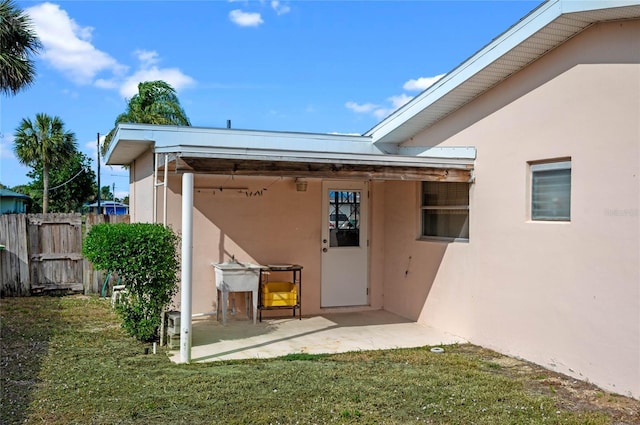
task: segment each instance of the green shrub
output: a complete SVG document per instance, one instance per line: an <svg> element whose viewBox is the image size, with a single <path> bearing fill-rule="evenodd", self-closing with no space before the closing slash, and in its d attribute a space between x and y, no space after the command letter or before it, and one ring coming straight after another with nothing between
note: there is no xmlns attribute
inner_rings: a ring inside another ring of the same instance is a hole
<svg viewBox="0 0 640 425"><path fill-rule="evenodd" d="M122 326L130 334L142 341L152 341L156 336L161 320L161 313L168 306L177 290L179 264L177 248L179 239L172 230L159 224L136 223L132 224L120 223L116 224L99 224L92 227L84 240L83 254L97 269L118 273L126 287L127 294L117 305L116 309L123 321Z"/></svg>

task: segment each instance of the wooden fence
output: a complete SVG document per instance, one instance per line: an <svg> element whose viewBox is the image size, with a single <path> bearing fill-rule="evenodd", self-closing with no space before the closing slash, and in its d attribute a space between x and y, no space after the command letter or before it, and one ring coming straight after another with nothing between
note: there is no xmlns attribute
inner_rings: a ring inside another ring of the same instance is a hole
<svg viewBox="0 0 640 425"><path fill-rule="evenodd" d="M99 293L104 279L104 274L94 270L89 262L82 257L83 230L88 231L92 225L105 222L129 222L129 215L110 216L91 214L87 216L83 226L83 217L79 214L0 214L0 245L4 245L4 249L0 251L0 296L27 296L35 293L54 291L69 291L89 293Z"/></svg>

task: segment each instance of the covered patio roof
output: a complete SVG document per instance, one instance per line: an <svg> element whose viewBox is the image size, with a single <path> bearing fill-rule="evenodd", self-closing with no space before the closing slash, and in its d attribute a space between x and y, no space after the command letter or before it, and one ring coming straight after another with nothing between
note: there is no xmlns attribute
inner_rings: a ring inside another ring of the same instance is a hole
<svg viewBox="0 0 640 425"><path fill-rule="evenodd" d="M143 124L121 124L118 128L107 156L107 165L128 165L147 150L152 149L157 154L167 155L167 166L169 171L180 173L212 174L322 178L342 178L376 180L409 180L471 182L475 151L473 147L423 149L410 155L391 155L382 151L372 143L370 137L346 135L258 131L227 129L149 125ZM164 169L165 164L157 164L158 169Z"/></svg>
<svg viewBox="0 0 640 425"><path fill-rule="evenodd" d="M181 303L180 362L191 362L191 332L194 175L205 174L357 179L378 180L411 180L457 182L472 182L472 171L476 153L474 148L425 148L406 155L391 155L380 150L368 136L258 131L137 124L119 124L106 157L107 165L128 165L147 152L154 153L154 184L157 189L158 170L164 169L164 202L166 203L168 172L180 173L182 182L181 201L182 206L181 281ZM157 217L154 191L154 219ZM167 223L165 203L163 223Z"/></svg>

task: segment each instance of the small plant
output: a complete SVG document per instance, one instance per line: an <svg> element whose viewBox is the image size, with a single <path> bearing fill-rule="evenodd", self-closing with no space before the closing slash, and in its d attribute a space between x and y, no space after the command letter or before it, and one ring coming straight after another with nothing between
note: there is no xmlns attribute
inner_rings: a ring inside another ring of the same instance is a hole
<svg viewBox="0 0 640 425"><path fill-rule="evenodd" d="M155 339L161 320L161 313L168 306L177 290L177 284L179 264L177 253L178 238L171 229L158 224L137 223L132 224L120 223L116 224L99 224L92 227L84 241L83 254L98 269L117 273L122 278L128 292L115 307L123 321L122 326L130 334L142 341L151 341Z"/></svg>
<svg viewBox="0 0 640 425"><path fill-rule="evenodd" d="M357 418L361 416L361 412L357 409L355 409L352 411L345 409L340 414L341 418L345 419L349 419L353 417L353 418Z"/></svg>

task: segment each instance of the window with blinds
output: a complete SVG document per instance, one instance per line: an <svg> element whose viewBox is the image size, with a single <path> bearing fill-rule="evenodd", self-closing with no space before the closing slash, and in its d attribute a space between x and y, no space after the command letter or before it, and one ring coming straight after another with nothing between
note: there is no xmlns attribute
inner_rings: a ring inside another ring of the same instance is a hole
<svg viewBox="0 0 640 425"><path fill-rule="evenodd" d="M531 165L531 219L542 221L570 221L571 203L571 161L564 161L560 162L540 163Z"/></svg>
<svg viewBox="0 0 640 425"><path fill-rule="evenodd" d="M469 239L469 184L457 182L423 182L421 195L422 237L428 237L452 239Z"/></svg>

